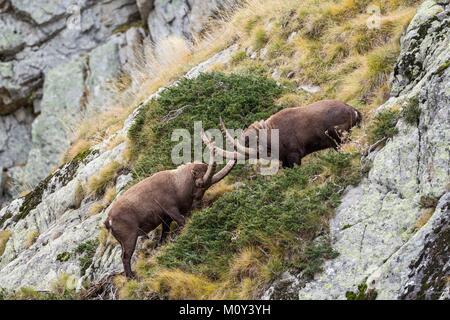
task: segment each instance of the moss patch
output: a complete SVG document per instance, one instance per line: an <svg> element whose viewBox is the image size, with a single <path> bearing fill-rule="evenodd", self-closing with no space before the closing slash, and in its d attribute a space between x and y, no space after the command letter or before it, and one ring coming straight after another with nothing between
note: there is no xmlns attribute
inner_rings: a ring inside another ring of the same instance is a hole
<svg viewBox="0 0 450 320"><path fill-rule="evenodd" d="M370 130L368 136L370 143L374 143L385 138L391 138L398 133L398 129L396 127L397 122L400 116L400 112L396 110L383 110L377 114L369 129Z"/></svg>
<svg viewBox="0 0 450 320"><path fill-rule="evenodd" d="M44 191L50 193L54 192L56 186L64 186L73 179L80 164L85 161L87 157L97 151L85 150L68 163L63 165L54 173L50 175L38 184L33 190L23 197L23 202L19 210L18 214L13 217L14 221L16 222L24 218L41 203Z"/></svg>
<svg viewBox="0 0 450 320"><path fill-rule="evenodd" d="M405 122L411 125L417 126L419 123L421 113L420 104L418 98L412 98L404 108L402 111L401 115Z"/></svg>
<svg viewBox="0 0 450 320"><path fill-rule="evenodd" d="M80 272L80 276L83 276L88 268L89 268L93 261L93 258L98 247L99 243L97 239L93 240L90 240L82 243L74 250L74 254L78 255L79 257Z"/></svg>
<svg viewBox="0 0 450 320"><path fill-rule="evenodd" d="M56 260L60 262L64 262L68 261L71 257L72 256L70 252L63 252L59 254L58 254L56 258Z"/></svg>
<svg viewBox="0 0 450 320"><path fill-rule="evenodd" d="M368 289L368 287L366 283L361 283L358 287L357 292L349 291L346 292L346 296L347 300L375 300L377 296L377 292L376 291L372 289Z"/></svg>

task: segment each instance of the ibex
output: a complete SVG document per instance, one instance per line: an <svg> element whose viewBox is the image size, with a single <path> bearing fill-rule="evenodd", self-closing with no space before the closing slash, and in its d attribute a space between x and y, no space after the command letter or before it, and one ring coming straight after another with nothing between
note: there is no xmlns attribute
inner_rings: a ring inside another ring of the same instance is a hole
<svg viewBox="0 0 450 320"><path fill-rule="evenodd" d="M134 277L131 267L131 259L139 236L144 236L162 224L162 233L159 242L163 242L169 231L171 222L175 220L180 228L185 224L185 219L194 207L199 206L205 192L209 187L223 179L232 169L236 163L235 159L229 161L223 169L216 173L215 148L214 144L202 132L202 137L210 151L210 157L209 164L199 163L190 163L182 165L173 170L161 171L140 182L125 192L112 206L104 225L120 243L122 250L122 260L125 274L129 279Z"/></svg>
<svg viewBox="0 0 450 320"><path fill-rule="evenodd" d="M300 165L302 158L313 152L329 148L337 149L342 142L342 133L350 131L355 125L359 125L362 119L360 112L354 108L342 102L334 100L324 100L302 107L295 107L282 110L265 120L253 123L243 133L240 139L234 139L231 134L227 131L221 119L221 125L224 132L226 133L227 139L233 143L239 153L248 157L259 158L258 149L249 147L249 143L252 135L258 142L259 136L259 131L265 129L268 133L267 149L270 153L270 130L279 129L279 159L282 163L282 167L292 167L296 164ZM218 148L216 150L226 157L231 158L235 156L235 152L231 152ZM239 140L243 141L245 145L242 145Z"/></svg>

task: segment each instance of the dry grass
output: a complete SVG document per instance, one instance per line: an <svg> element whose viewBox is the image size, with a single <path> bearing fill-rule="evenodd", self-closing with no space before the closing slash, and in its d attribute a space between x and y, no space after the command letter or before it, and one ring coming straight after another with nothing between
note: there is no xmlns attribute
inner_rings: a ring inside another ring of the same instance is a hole
<svg viewBox="0 0 450 320"><path fill-rule="evenodd" d="M119 162L113 161L101 168L98 174L90 178L87 184L87 190L88 194L99 194L105 191L108 185L114 181L116 177L118 172L123 166Z"/></svg>
<svg viewBox="0 0 450 320"><path fill-rule="evenodd" d="M30 247L35 243L38 238L40 234L39 231L35 230L33 230L29 232L26 237L24 243L25 248L29 248Z"/></svg>
<svg viewBox="0 0 450 320"><path fill-rule="evenodd" d="M187 299L202 300L212 296L217 289L217 286L204 277L186 273L180 270L162 270L156 274L155 278L151 280L150 288L168 298L177 300L182 299Z"/></svg>
<svg viewBox="0 0 450 320"><path fill-rule="evenodd" d="M424 208L420 216L416 222L415 225L415 230L418 230L425 226L432 216L435 210L434 208L426 208L425 210Z"/></svg>
<svg viewBox="0 0 450 320"><path fill-rule="evenodd" d="M231 276L237 280L241 280L245 278L255 278L260 271L261 267L261 257L262 253L257 248L253 247L249 247L242 250L233 261L230 270Z"/></svg>
<svg viewBox="0 0 450 320"><path fill-rule="evenodd" d="M106 190L102 199L102 200L99 201L92 204L89 210L89 216L93 216L98 214L100 213L110 205L115 198L117 194L115 186L111 186L106 189Z"/></svg>
<svg viewBox="0 0 450 320"><path fill-rule="evenodd" d="M225 179L214 185L206 191L206 192L203 199L203 204L204 206L208 206L225 193L233 191L235 188L233 184L231 184Z"/></svg>
<svg viewBox="0 0 450 320"><path fill-rule="evenodd" d="M84 139L81 139L77 140L73 143L72 144L63 156L62 159L62 163L66 163L72 160L78 155L88 151L94 143L92 141Z"/></svg>
<svg viewBox="0 0 450 320"><path fill-rule="evenodd" d="M142 54L136 53L136 61L129 75L118 78L110 87L115 92L114 99L101 109L106 111L94 114L86 114L80 123L79 127L72 129L74 132L72 145L96 144L122 127L124 120L136 107L159 89L173 82L190 69L219 51L225 48L245 34L242 27L248 20L258 16L276 15L286 6L285 2L294 5L297 1L290 0L286 1L268 0L250 0L244 5L236 5L234 9L229 11L234 13L225 13L205 27L206 31L191 44L177 37L170 37L156 44L147 43ZM72 151L66 158L68 158L76 152ZM84 139L84 142L77 142Z"/></svg>
<svg viewBox="0 0 450 320"><path fill-rule="evenodd" d="M86 195L85 192L83 185L79 182L76 187L75 192L73 209L79 209Z"/></svg>
<svg viewBox="0 0 450 320"><path fill-rule="evenodd" d="M11 231L7 230L4 230L0 231L0 257L2 256L6 248L7 243L9 240L11 235Z"/></svg>

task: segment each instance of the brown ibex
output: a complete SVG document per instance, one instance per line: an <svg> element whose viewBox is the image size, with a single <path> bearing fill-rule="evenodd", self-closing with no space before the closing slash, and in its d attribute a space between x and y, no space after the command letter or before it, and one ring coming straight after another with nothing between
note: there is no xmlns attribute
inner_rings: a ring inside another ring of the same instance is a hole
<svg viewBox="0 0 450 320"><path fill-rule="evenodd" d="M202 132L202 137L210 151L210 157L209 164L199 163L190 163L182 165L173 170L161 171L140 182L125 192L112 206L104 225L120 243L122 250L122 260L126 277L132 278L131 259L139 236L144 236L162 224L162 231L160 243L164 240L170 230L170 223L175 220L180 228L185 224L185 219L194 207L198 207L207 188L223 179L232 169L236 163L234 159L229 161L222 170L216 173L215 148L214 144Z"/></svg>
<svg viewBox="0 0 450 320"><path fill-rule="evenodd" d="M233 143L239 153L248 157L259 158L258 148L252 148L248 146L252 136L258 141L260 130L267 130L267 148L270 153L270 130L279 129L279 159L282 163L282 167L293 167L295 163L300 165L303 157L313 152L329 148L337 149L342 142L342 133L350 131L355 125L359 125L362 119L361 113L354 108L342 102L334 100L324 100L302 107L287 108L276 113L267 119L252 124L244 131L240 139L235 139L232 136L226 129L224 124L221 119L222 127L227 136L227 139ZM234 152L230 152L217 148L216 150L226 157L234 157ZM245 145L238 141L241 140Z"/></svg>

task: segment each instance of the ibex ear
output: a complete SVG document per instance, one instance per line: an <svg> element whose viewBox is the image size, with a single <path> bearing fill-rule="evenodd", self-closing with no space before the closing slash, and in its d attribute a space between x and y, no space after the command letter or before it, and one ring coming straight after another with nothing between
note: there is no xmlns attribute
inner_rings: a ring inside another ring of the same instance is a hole
<svg viewBox="0 0 450 320"><path fill-rule="evenodd" d="M194 179L197 179L201 177L201 172L195 169L193 169L192 168L191 173Z"/></svg>

